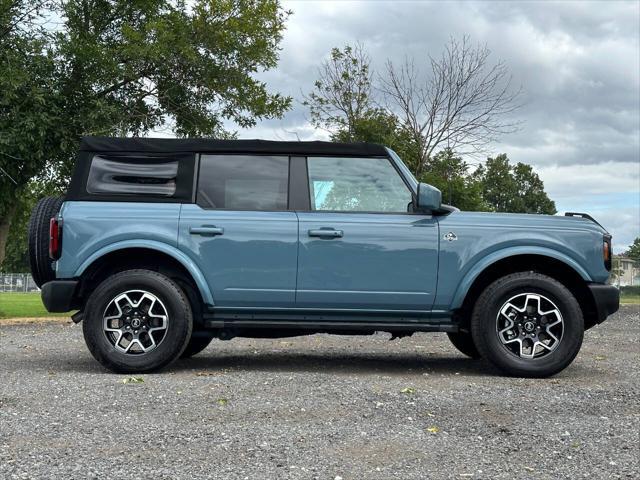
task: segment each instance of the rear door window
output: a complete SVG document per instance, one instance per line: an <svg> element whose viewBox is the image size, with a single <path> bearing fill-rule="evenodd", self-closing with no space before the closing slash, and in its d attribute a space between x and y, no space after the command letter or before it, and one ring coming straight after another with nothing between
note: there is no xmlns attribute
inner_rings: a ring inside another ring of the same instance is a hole
<svg viewBox="0 0 640 480"><path fill-rule="evenodd" d="M208 209L244 210L268 211L287 210L288 194L289 158L285 156L237 155L202 155L200 163L200 169L197 192L197 203L200 207Z"/></svg>

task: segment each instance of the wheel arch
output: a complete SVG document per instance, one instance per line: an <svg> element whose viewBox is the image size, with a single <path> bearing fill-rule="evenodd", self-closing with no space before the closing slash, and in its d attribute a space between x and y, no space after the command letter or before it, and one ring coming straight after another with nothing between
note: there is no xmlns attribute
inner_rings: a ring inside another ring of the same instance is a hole
<svg viewBox="0 0 640 480"><path fill-rule="evenodd" d="M82 290L87 290L93 287L108 275L127 269L144 268L161 272L189 284L197 295L200 302L209 305L214 305L213 296L204 276L196 264L191 259L174 247L158 242L138 242L126 241L110 245L93 253L79 266L74 275L82 280Z"/></svg>
<svg viewBox="0 0 640 480"><path fill-rule="evenodd" d="M461 321L468 320L478 297L487 286L499 278L512 273L527 271L532 271L546 275L562 283L575 296L581 307L586 329L590 328L598 323L596 305L593 297L587 285L591 280L587 272L574 261L558 254L550 255L543 253L517 253L498 258L486 263L470 272L459 287L455 297L452 310L458 311Z"/></svg>

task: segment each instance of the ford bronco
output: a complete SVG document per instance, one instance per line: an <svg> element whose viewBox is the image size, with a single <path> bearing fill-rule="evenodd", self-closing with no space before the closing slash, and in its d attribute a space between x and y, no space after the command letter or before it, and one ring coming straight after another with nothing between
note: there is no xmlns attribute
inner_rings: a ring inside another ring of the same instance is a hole
<svg viewBox="0 0 640 480"><path fill-rule="evenodd" d="M455 347L470 358L486 358L506 374L528 377L551 376L568 366L579 352L584 331L600 323L619 308L619 290L606 284L611 266L611 235L586 213L555 216L464 212L441 203L440 190L417 181L395 152L380 145L319 142L278 142L251 140L161 139L84 137L65 198L44 197L35 208L28 228L32 276L41 287L43 303L50 312L74 312L73 321L83 323L84 338L92 355L106 368L119 372L148 372L204 350L212 339L228 340L235 337L276 338L318 333L364 335L387 331L395 338L419 332L446 332Z"/></svg>

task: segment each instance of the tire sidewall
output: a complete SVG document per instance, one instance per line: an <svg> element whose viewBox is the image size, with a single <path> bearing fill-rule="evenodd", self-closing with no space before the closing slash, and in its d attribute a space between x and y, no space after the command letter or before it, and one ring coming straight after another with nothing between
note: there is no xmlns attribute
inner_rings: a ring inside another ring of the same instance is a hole
<svg viewBox="0 0 640 480"><path fill-rule="evenodd" d="M179 357L185 348L190 337L193 322L191 308L184 294L176 284L165 276L149 271L136 270L122 272L109 278L97 287L90 297L86 305L83 323L83 330L87 346L96 359L109 369L119 372L147 372L164 367ZM145 290L156 296L166 307L168 318L168 326L165 335L156 348L145 354L126 354L117 350L107 337L103 327L103 314L109 303L118 295L129 290Z"/></svg>
<svg viewBox="0 0 640 480"><path fill-rule="evenodd" d="M571 363L579 351L583 340L584 326L582 312L575 298L563 285L549 277L545 277L539 274L532 274L528 277L520 275L511 279L507 278L498 281L486 290L487 298L481 298L474 313L473 335L484 356L501 369L513 375L540 377L552 375L563 369ZM501 307L511 298L522 293L532 293L539 294L547 298L557 306L561 313L564 324L564 331L559 345L555 350L539 358L528 359L519 357L508 349L500 340L496 331L496 320Z"/></svg>

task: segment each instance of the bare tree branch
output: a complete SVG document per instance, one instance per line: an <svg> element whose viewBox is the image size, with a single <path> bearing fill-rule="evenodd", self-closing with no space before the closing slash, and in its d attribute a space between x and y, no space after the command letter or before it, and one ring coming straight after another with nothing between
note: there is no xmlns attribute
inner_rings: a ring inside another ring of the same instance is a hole
<svg viewBox="0 0 640 480"><path fill-rule="evenodd" d="M520 107L521 89L512 89L512 79L504 63L489 64L490 52L486 46L472 46L467 35L460 41L451 38L440 58L429 57L431 75L427 80L421 81L413 60L406 57L400 65L387 61L386 76L380 79L381 87L388 108L399 116L419 146L421 157L417 173L418 176L437 149L445 146L458 152L475 154L484 153L488 145L502 135L516 131L520 123L509 119L510 115Z"/></svg>

